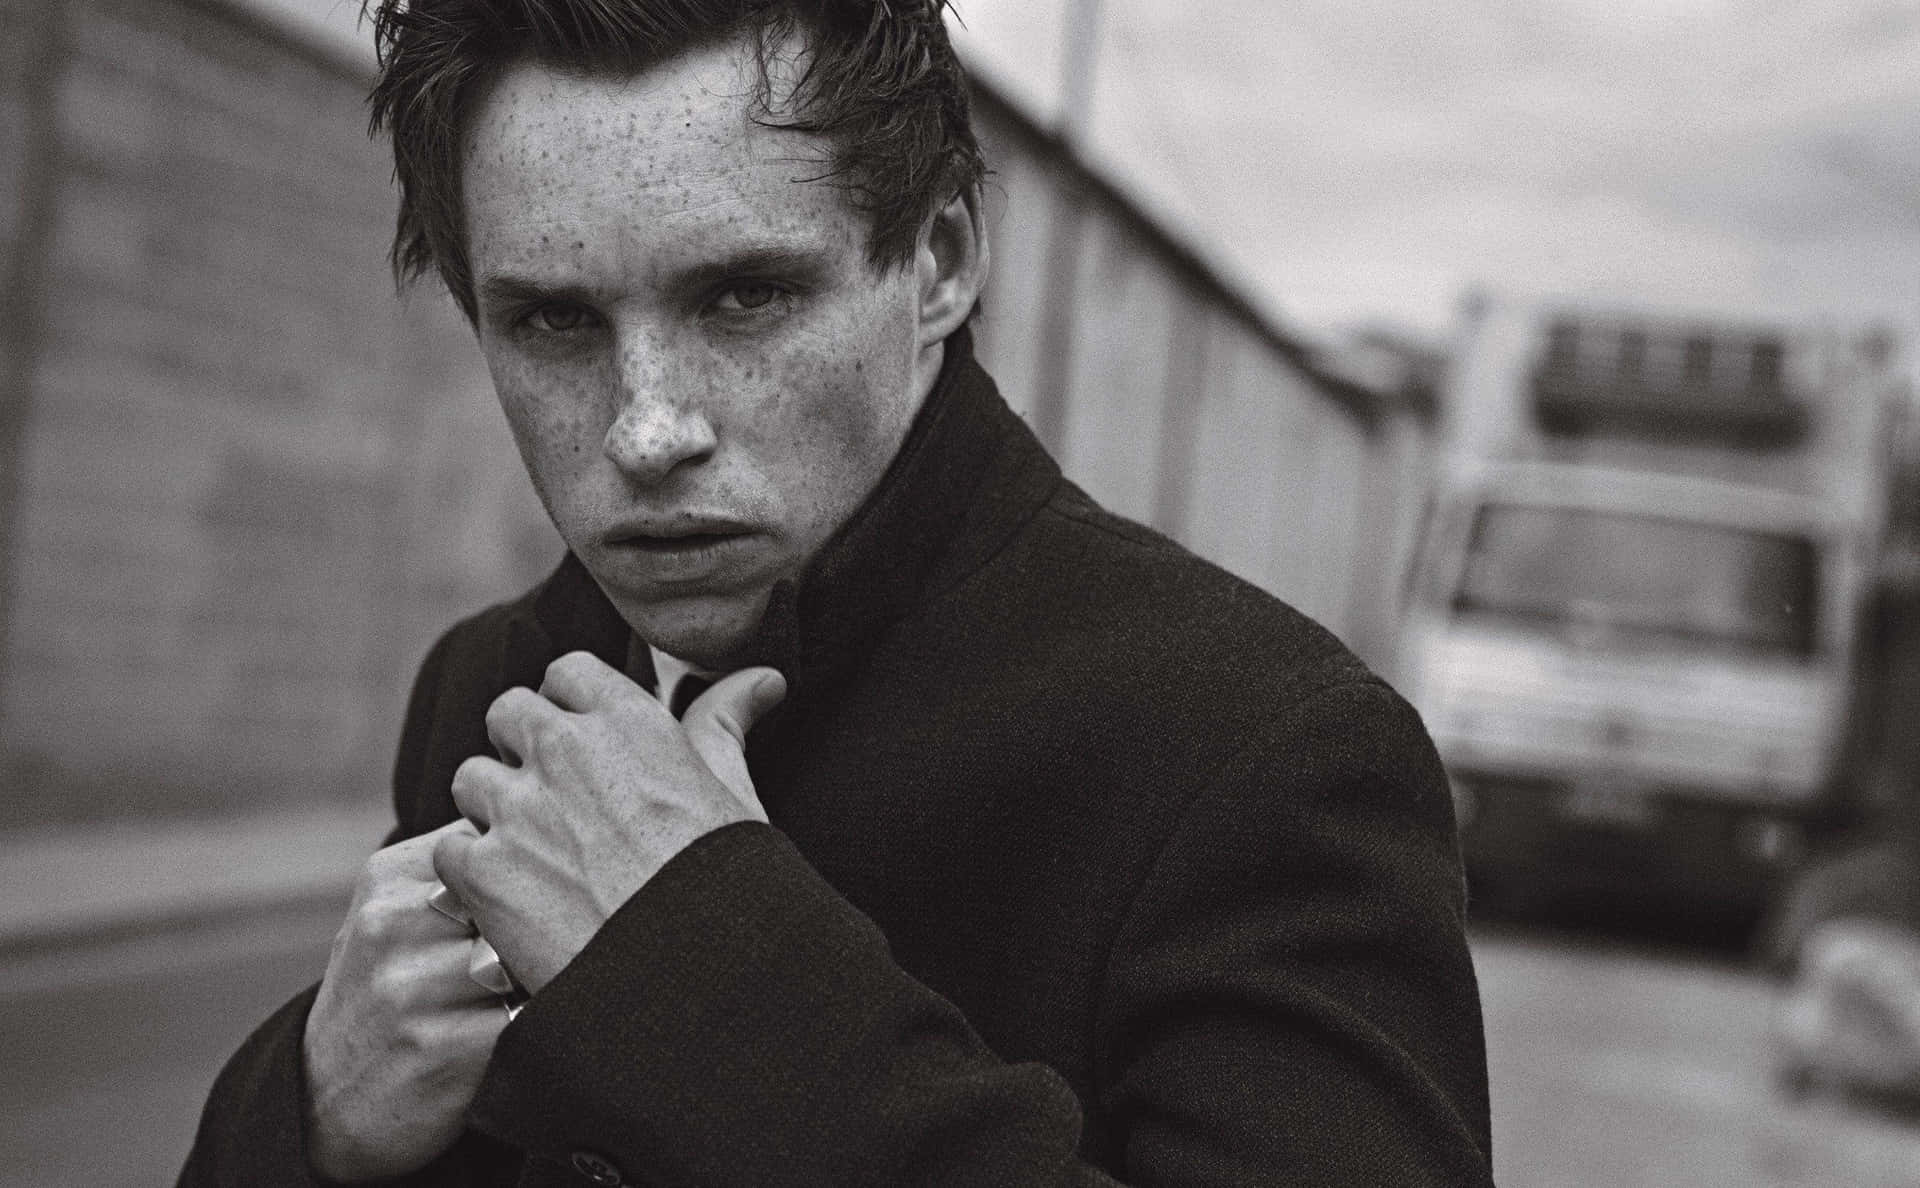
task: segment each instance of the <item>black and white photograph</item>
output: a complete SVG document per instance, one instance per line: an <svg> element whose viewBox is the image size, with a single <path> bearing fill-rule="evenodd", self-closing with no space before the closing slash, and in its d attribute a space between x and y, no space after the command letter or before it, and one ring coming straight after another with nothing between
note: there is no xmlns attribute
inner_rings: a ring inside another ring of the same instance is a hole
<svg viewBox="0 0 1920 1188"><path fill-rule="evenodd" d="M0 1188L958 1187L1914 1188L1920 1164L1920 0L0 0L0 1073Z"/></svg>

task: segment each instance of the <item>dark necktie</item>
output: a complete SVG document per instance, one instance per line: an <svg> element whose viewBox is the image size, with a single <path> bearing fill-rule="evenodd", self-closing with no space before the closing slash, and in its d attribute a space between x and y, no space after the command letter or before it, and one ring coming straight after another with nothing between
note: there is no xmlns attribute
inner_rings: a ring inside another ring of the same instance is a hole
<svg viewBox="0 0 1920 1188"><path fill-rule="evenodd" d="M692 703L713 684L713 680L688 671L682 675L672 691L669 708L676 719L682 718Z"/></svg>

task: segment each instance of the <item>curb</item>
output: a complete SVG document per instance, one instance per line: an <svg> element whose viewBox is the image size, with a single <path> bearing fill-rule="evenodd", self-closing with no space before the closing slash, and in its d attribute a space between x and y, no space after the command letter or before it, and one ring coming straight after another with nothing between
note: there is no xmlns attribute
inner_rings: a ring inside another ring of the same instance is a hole
<svg viewBox="0 0 1920 1188"><path fill-rule="evenodd" d="M0 960L21 952L117 938L140 932L211 921L284 905L345 899L367 855L377 848L392 820L385 805L342 806L207 820L130 823L0 832Z"/></svg>

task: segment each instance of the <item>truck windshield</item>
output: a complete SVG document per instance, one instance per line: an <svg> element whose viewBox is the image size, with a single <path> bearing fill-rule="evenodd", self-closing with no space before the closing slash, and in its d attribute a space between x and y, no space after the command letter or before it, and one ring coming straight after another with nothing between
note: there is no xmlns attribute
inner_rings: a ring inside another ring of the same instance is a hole
<svg viewBox="0 0 1920 1188"><path fill-rule="evenodd" d="M1807 535L1763 532L1659 518L1569 508L1492 504L1479 508L1470 542L1465 570L1453 603L1456 614L1520 618L1591 637L1636 639L1651 644L1684 640L1804 657L1814 651L1818 575L1814 542Z"/></svg>

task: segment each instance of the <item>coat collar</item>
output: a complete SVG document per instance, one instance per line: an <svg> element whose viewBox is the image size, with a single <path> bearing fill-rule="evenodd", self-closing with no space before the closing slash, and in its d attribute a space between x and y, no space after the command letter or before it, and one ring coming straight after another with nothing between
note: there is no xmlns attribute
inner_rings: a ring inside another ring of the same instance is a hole
<svg viewBox="0 0 1920 1188"><path fill-rule="evenodd" d="M789 706L826 696L861 660L881 629L985 562L1050 497L1060 481L1060 471L973 357L970 331L964 328L948 339L941 375L876 489L798 577L777 583L758 632L740 658L741 665L766 664L779 669L789 681ZM629 651L630 630L580 562L570 553L530 599L521 600L509 621L502 684L539 686L546 663L570 650L588 650L640 680L652 675L631 671Z"/></svg>

